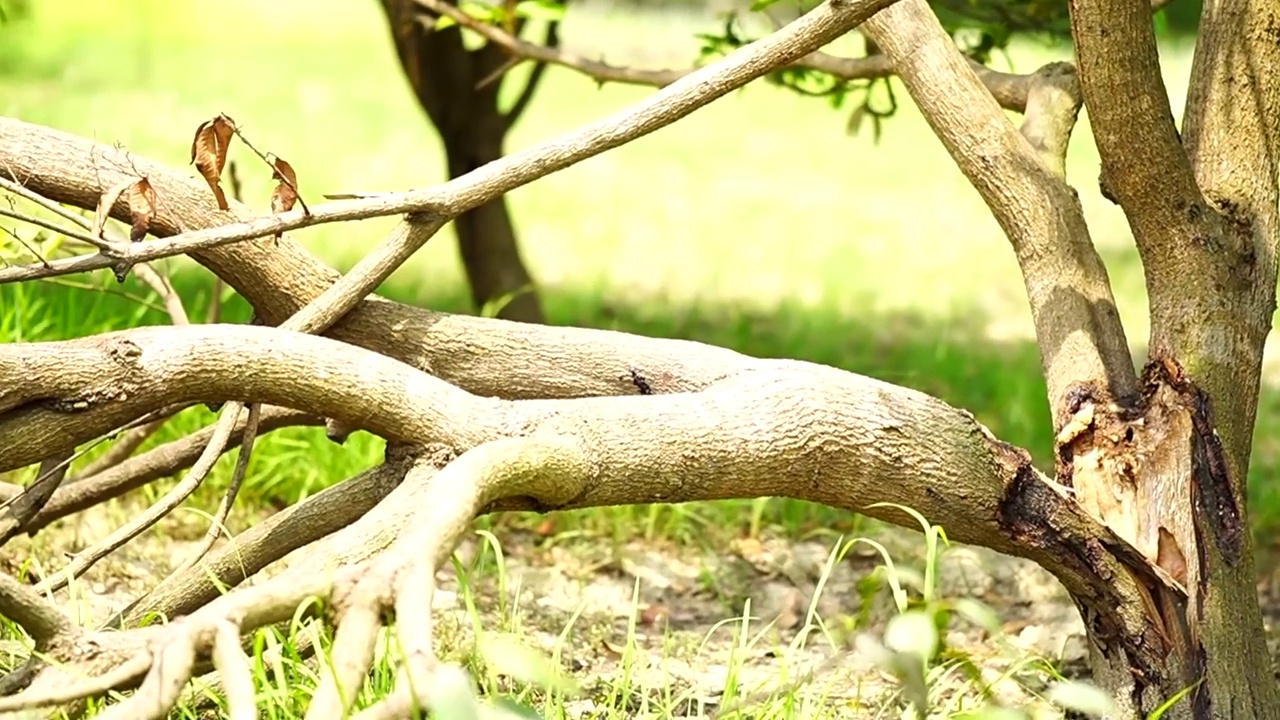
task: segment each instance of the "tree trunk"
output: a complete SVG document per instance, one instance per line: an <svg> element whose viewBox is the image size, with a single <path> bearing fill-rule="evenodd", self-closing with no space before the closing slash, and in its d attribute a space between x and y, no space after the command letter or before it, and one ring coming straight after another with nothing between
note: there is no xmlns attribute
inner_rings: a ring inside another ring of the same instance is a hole
<svg viewBox="0 0 1280 720"><path fill-rule="evenodd" d="M538 297L520 256L515 232L504 195L495 200L459 216L454 222L462 260L470 285L473 302L480 308L493 301L501 318L542 323L543 317ZM501 139L496 145L486 141L474 142L466 133L456 136L442 133L450 176L456 178L502 156Z"/></svg>
<svg viewBox="0 0 1280 720"><path fill-rule="evenodd" d="M1276 156L1280 155L1280 85L1270 73L1248 74L1239 58L1255 58L1258 68L1280 64L1280 43L1252 28L1280 26L1275 2L1212 0L1206 4L1182 138L1173 123L1146 0L1071 0L1078 77L1048 73L1029 95L1021 138L1010 128L922 0L903 0L865 23L864 31L893 61L898 74L958 164L982 195L1011 239L1026 281L1052 407L1056 441L1056 483L1100 529L1069 519L1058 508L1061 500L1031 481L1010 484L999 511L1004 530L1064 583L1082 613L1096 681L1116 698L1123 717L1146 717L1186 690L1165 718L1276 718L1280 705L1259 609L1244 497L1263 348L1275 305L1277 220ZM1141 378L1135 378L1106 275L1064 174L1066 138L1082 100L1089 110L1109 195L1124 208L1142 259L1151 303L1150 354Z"/></svg>
<svg viewBox="0 0 1280 720"><path fill-rule="evenodd" d="M459 25L433 30L434 17L411 0L382 0L401 64L417 99L441 137L451 180L501 157L506 134L522 112L541 75L541 66L537 67L514 106L504 113L498 106L499 92L506 75L499 77L509 58L503 49L488 42L473 51L465 47ZM498 308L498 317L529 322L543 322L543 313L534 285L519 253L516 235L504 196L461 215L453 223L475 306L482 309L491 304Z"/></svg>

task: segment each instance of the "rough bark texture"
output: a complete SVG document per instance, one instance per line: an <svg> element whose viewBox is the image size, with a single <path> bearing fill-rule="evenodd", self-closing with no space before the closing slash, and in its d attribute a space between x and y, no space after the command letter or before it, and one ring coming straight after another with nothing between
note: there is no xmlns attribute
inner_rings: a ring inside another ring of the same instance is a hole
<svg viewBox="0 0 1280 720"><path fill-rule="evenodd" d="M1277 167L1280 88L1272 68L1280 57L1280 22L1275 2L1206 1L1187 103L1185 133L1178 135L1161 75L1155 41L1145 2L1072 1L1071 12L1082 87L1103 162L1102 187L1124 209L1145 267L1151 314L1150 356L1141 402L1117 408L1082 394L1077 424L1059 439L1059 458L1067 458L1083 506L1127 539L1186 590L1186 600L1152 593L1169 638L1167 666L1146 674L1133 674L1125 643L1091 632L1096 671L1112 688L1125 689L1135 710L1150 711L1172 692L1202 680L1179 712L1192 717L1274 717L1280 710L1258 610L1244 494L1264 343L1275 307L1277 221Z"/></svg>
<svg viewBox="0 0 1280 720"><path fill-rule="evenodd" d="M431 27L435 17L412 0L383 0L382 4L405 76L422 108L438 132L444 147L449 178L457 178L501 157L507 133L527 101L527 95L514 111L504 113L499 106L499 94L506 77L495 77L510 60L503 48L488 42L475 49L465 48L459 24L439 31ZM459 249L476 307L511 298L499 307L498 317L528 322L543 322L540 301L522 259L505 197L499 197L454 219ZM537 69L526 92L531 95L542 71Z"/></svg>

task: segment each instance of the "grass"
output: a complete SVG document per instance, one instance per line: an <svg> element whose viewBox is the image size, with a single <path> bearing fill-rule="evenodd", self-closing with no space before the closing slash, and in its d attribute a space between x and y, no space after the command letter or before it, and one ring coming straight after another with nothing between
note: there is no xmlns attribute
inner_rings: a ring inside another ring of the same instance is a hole
<svg viewBox="0 0 1280 720"><path fill-rule="evenodd" d="M991 215L911 106L887 124L882 140L844 134L844 118L821 103L759 85L724 98L676 125L509 195L530 269L542 285L550 321L701 340L758 356L805 358L917 388L972 411L999 436L1030 449L1042 465L1049 465L1051 434L1038 357L1016 263ZM256 145L290 160L305 194L422 186L443 179L441 150L406 87L376 5L328 0L224 1L213 16L201 3L168 0L41 0L33 24L0 28L0 113L125 146L178 167L185 165L192 132L201 121L221 111L237 118ZM558 514L547 532L608 539L616 548L633 539L716 548L732 536L776 531L795 537L856 532L864 527L847 514L792 500L771 500L607 509ZM59 283L0 286L0 341L56 340L167 320L161 311L126 296ZM288 429L261 438L241 502L258 508L290 503L378 461L382 443L363 433L337 447L317 429ZM1146 338L1146 293L1123 215L1097 193L1098 160L1085 119L1073 143L1068 167L1108 267L1132 344ZM575 50L653 65L681 65L696 54L690 17L614 17L602 11L572 15L563 35ZM652 93L649 89L594 84L567 71L552 70L508 146L523 148L618 110ZM452 237L442 237L390 278L381 291L396 300L449 311L469 311ZM1261 399L1249 487L1256 528L1280 524L1280 394L1268 384ZM345 270L392 227L391 218L305 230L299 237L321 258ZM164 263L197 318L209 302L208 277L177 259ZM1186 46L1166 48L1167 82L1176 107L1181 107L1190 60ZM266 209L270 178L242 151L246 198ZM148 444L171 440L213 419L207 409L187 411ZM1069 56L1069 49L1022 45L1013 54L1018 69ZM133 278L120 288L103 272L73 281L147 298L150 292ZM235 462L229 455L198 495L211 508ZM282 717L289 717L287 672L262 666L262 686L280 687ZM224 316L233 322L247 319L249 309L233 297ZM480 522L528 527L528 518Z"/></svg>

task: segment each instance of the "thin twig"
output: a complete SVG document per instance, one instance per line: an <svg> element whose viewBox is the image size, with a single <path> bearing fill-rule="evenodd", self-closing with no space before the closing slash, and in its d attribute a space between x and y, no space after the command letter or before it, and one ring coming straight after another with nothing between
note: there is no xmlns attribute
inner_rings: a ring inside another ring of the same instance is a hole
<svg viewBox="0 0 1280 720"><path fill-rule="evenodd" d="M553 43L539 44L526 41L497 26L479 20L452 4L438 0L414 0L419 4L436 14L445 16L480 35L486 40L505 49L515 57L568 68L588 76L600 83L614 82L628 84L664 87L695 71L697 68L649 70L615 65L590 59L559 48ZM816 51L784 66L819 71L846 81L873 79L887 76L893 73L892 67L883 56L847 58Z"/></svg>
<svg viewBox="0 0 1280 720"><path fill-rule="evenodd" d="M506 127L510 128L520 119L534 96L536 90L545 74L547 63L536 61L520 93L512 105L503 115L503 122ZM552 21L548 23L544 37L543 46L554 49L559 48L559 22Z"/></svg>
<svg viewBox="0 0 1280 720"><path fill-rule="evenodd" d="M88 231L92 230L92 225L90 221L77 213L15 181L0 176L0 188L33 202Z"/></svg>
<svg viewBox="0 0 1280 720"><path fill-rule="evenodd" d="M301 207L304 216L312 214L294 183L282 173L277 172L274 164L268 157L268 155L257 149L247 138L242 131L239 126L224 115L222 117L228 121L237 137L269 167L278 177L283 182L293 191Z"/></svg>
<svg viewBox="0 0 1280 720"><path fill-rule="evenodd" d="M53 268L44 256L13 230L6 228L1 228L9 235L21 245L46 268Z"/></svg>
<svg viewBox="0 0 1280 720"><path fill-rule="evenodd" d="M262 404L255 403L248 406L248 413L238 457L230 483L210 526L197 549L169 574L174 576L184 572L202 560L212 547L223 530L233 505L246 474L248 463L258 431Z"/></svg>
<svg viewBox="0 0 1280 720"><path fill-rule="evenodd" d="M111 287L103 287L62 277L47 277L38 279L41 282L65 286L66 287L91 291L112 295L124 298L156 312L161 313L167 312L165 308L152 302L144 297Z"/></svg>
<svg viewBox="0 0 1280 720"><path fill-rule="evenodd" d="M310 215L296 210L237 223L133 243L117 250L116 257L93 255L52 261L53 269L25 266L0 269L0 284L147 261L334 222L407 214L412 224L444 223L519 187L658 130L779 67L809 55L877 11L892 4L893 0L853 0L846 2L823 4L778 32L744 46L666 86L630 108L540 144L507 155L439 186L328 203L310 209ZM397 242L410 257L425 239L418 231L410 244L404 244L404 236L410 234L403 222ZM371 265L387 261L386 247L380 246L364 259ZM352 288L364 284L363 280L347 273L338 282ZM397 266L404 260L390 259Z"/></svg>
<svg viewBox="0 0 1280 720"><path fill-rule="evenodd" d="M222 453L228 441L244 405L237 402L231 402L224 407L208 446L180 483L143 513L126 523L97 544L75 555L66 567L44 581L39 587L42 592L53 592L65 587L70 581L80 576L104 557L146 530L164 517L189 497L203 482Z"/></svg>
<svg viewBox="0 0 1280 720"><path fill-rule="evenodd" d="M150 287L162 298L166 311L174 325L189 325L189 319L180 297L169 281L148 264L143 264L134 267L135 275Z"/></svg>
<svg viewBox="0 0 1280 720"><path fill-rule="evenodd" d="M212 437L216 426L216 422L182 438L161 445L91 476L82 474L75 482L65 483L30 525L31 531L36 531L59 519L117 497L156 480L168 477L189 466L197 460ZM320 419L302 412L273 407L262 412L259 434L288 426L320 424ZM243 429L239 425L228 442L228 449L241 441ZM0 487L0 491L8 492L8 488Z"/></svg>
<svg viewBox="0 0 1280 720"><path fill-rule="evenodd" d="M62 470L97 446L117 436L121 433L169 416L189 406L184 404L171 406L149 413L109 433L96 438L83 447L63 459L51 468L52 471ZM5 497L0 503L0 508L2 508L15 500L19 495ZM41 473L48 471L42 468Z"/></svg>
<svg viewBox="0 0 1280 720"><path fill-rule="evenodd" d="M116 466L131 456L133 452L162 427L168 418L161 418L141 426L133 428L127 431L102 455L87 464L68 481L71 483L79 482Z"/></svg>
<svg viewBox="0 0 1280 720"><path fill-rule="evenodd" d="M482 78L475 84L474 91L480 91L502 78L505 74L519 64L526 61L528 59L515 55L511 55L498 67Z"/></svg>
<svg viewBox="0 0 1280 720"><path fill-rule="evenodd" d="M116 249L113 243L96 238L89 234L60 226L56 223L13 209L9 209L0 204L0 216L5 216L52 231L59 234L94 246L103 251L113 253Z"/></svg>

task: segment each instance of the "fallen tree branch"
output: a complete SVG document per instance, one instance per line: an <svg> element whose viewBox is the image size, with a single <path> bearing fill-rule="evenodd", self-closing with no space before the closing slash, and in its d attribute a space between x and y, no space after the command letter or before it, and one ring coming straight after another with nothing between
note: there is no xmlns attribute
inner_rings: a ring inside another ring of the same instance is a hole
<svg viewBox="0 0 1280 720"><path fill-rule="evenodd" d="M436 661L431 643L431 603L435 573L448 558L476 515L493 502L508 497L530 497L547 506L563 506L584 493L592 470L587 451L571 438L543 436L495 440L467 451L437 473L432 467L411 469L405 485L422 484L418 521L391 544L352 588L333 641L331 672L323 674L308 710L307 720L336 720L346 715L372 663L375 644L385 611L394 607L406 671L396 684L418 689L417 700L421 707L430 707L430 699L419 694L431 686L430 675Z"/></svg>
<svg viewBox="0 0 1280 720"><path fill-rule="evenodd" d="M6 573L0 573L0 615L13 621L23 628L33 639L37 650L46 650L55 639L80 633L79 628L64 614L32 588L20 582Z"/></svg>
<svg viewBox="0 0 1280 720"><path fill-rule="evenodd" d="M419 230L438 225L523 185L660 129L779 66L810 53L853 28L894 0L828 0L786 27L676 81L628 109L544 143L503 157L435 188L320 204L307 213L297 210L170 237L133 243L108 255L99 254L52 261L51 266L19 266L0 269L0 284L106 268L118 264L136 264L226 244L259 238L317 224L407 214ZM363 274L387 264L400 264L395 260L425 239L410 227L402 227L392 235L398 240L382 245L364 257L352 274ZM5 118L0 124L0 145L14 144L10 153L39 152L13 123L19 122ZM118 202L112 210L113 217L126 217L125 206Z"/></svg>
<svg viewBox="0 0 1280 720"><path fill-rule="evenodd" d="M952 490L924 492L919 484L930 480L898 458L865 458L865 444L831 445L820 452L807 444L779 444L765 437L746 441L725 419L741 418L758 427L754 404L785 393L795 415L772 418L783 428L821 422L826 416L835 428L863 416L870 401L885 418L900 418L893 434L884 438L883 452L903 443L945 448L946 458L931 453L929 463L953 482L952 473L988 478L990 449L984 437L968 437L976 426L970 416L923 394L823 366L788 360L753 360L697 392L663 395L508 402L478 397L398 361L325 338L258 326L199 325L182 327L144 327L81 340L0 345L0 376L7 367L22 367L37 388L44 377L77 377L86 385L109 384L129 391L69 414L58 397L0 414L0 467L26 464L30 455L59 450L160 405L193 400L288 403L406 444L439 443L462 451L517 431L581 434L581 427L600 429L590 440L611 457L626 454L625 468L647 467L648 480L639 487L629 479L629 470L602 469L588 491L570 506L777 495L794 496L805 485L804 497L840 507L859 508L869 500L859 493L812 497L812 483L803 479L816 469L790 454L800 452L832 473L842 452L854 453L860 459L847 467L849 482L902 483L891 490L866 490L893 502L911 502L961 540L990 514L971 507L976 495L950 497ZM724 454L742 453L742 462L714 456L697 467L671 464L671 448L694 436L709 438L705 424L714 423ZM731 480L732 490L698 479L700 472ZM30 437L47 438L44 450L31 448ZM127 366L115 360L123 354L137 359ZM645 437L644 448L631 447L634 437ZM964 449L948 447L951 433Z"/></svg>
<svg viewBox="0 0 1280 720"><path fill-rule="evenodd" d="M0 458L20 449L25 432L45 433L55 419L69 444L97 422L112 422L197 393L204 402L234 395L248 402L288 403L409 443L438 442L466 456L442 483L433 478L436 461L420 464L413 483L403 483L355 524L323 541L342 552L311 552L276 578L225 595L162 630L169 639L143 688L121 707L132 713L171 701L196 660L208 653L217 623L234 620L242 631L288 618L306 596L328 598L337 609L355 667L362 662L370 608L391 600L380 580L398 576L410 587L422 588L424 568L404 565L404 549L432 541L437 563L466 515L509 506L543 511L590 506L768 496L796 497L863 512L898 524L915 522L895 509L866 507L875 501L910 503L961 542L975 542L1036 560L1053 570L1083 603L1141 603L1134 577L1159 586L1141 556L1078 509L1074 501L1032 468L1029 457L993 439L971 416L923 394L809 363L759 360L697 392L612 398L508 402L476 397L400 362L331 340L262 326L144 327L89 340L0 346L0 369L19 363L71 375L90 385L126 387L129 391L70 415L58 411L59 399L0 413ZM137 654L138 640L129 632L94 636L105 649L81 670L95 670ZM461 475L501 478L492 492L459 484ZM1087 553L1073 544L1094 542L1105 537L1107 553ZM442 504L432 487L459 493L460 504ZM95 346L99 360L88 363L75 346ZM1053 532L1037 528L1052 517ZM357 558L386 549L366 562Z"/></svg>
<svg viewBox="0 0 1280 720"><path fill-rule="evenodd" d="M17 535L27 530L31 521L39 511L45 507L50 498L65 479L73 452L69 450L53 454L41 462L36 478L21 492L0 505L0 545L4 544Z"/></svg>
<svg viewBox="0 0 1280 720"><path fill-rule="evenodd" d="M149 654L139 654L122 662L101 675L65 684L52 684L41 690L25 692L16 696L0 697L0 712L4 713L43 708L68 704L87 698L99 696L126 685L147 672L151 668L152 659Z"/></svg>

